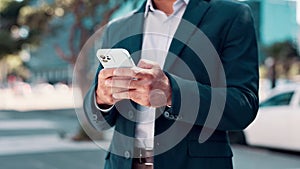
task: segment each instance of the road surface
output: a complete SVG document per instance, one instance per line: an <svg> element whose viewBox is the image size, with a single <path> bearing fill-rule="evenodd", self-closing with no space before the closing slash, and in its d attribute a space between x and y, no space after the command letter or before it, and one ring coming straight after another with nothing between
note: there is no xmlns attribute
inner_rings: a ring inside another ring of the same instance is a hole
<svg viewBox="0 0 300 169"><path fill-rule="evenodd" d="M70 109L64 110L32 111L23 112L13 111L0 111L0 169L103 169L105 152L92 142L73 142L68 137L76 132L79 124L74 110ZM271 151L264 149L253 148L234 145L233 148L235 169L300 169L300 155L294 155L286 153L282 153ZM107 147L109 142L105 141L100 143L103 147Z"/></svg>

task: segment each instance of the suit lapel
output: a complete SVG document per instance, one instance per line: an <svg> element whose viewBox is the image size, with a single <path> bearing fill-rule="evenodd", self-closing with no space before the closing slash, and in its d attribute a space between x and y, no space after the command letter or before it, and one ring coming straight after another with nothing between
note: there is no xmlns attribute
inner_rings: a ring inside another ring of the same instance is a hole
<svg viewBox="0 0 300 169"><path fill-rule="evenodd" d="M177 57L179 57L181 52L184 48L193 34L196 29L195 27L199 25L204 16L208 9L209 9L210 5L209 3L203 0L190 0L190 1L183 16L181 21L175 34L170 47L169 52L166 59L167 59L164 66L164 70L169 70L172 66L176 60ZM191 26L191 24L195 25L196 26Z"/></svg>
<svg viewBox="0 0 300 169"><path fill-rule="evenodd" d="M144 15L146 3L145 1L142 6L135 12L134 13L130 23L130 30L129 30L133 36L128 38L127 43L129 52L131 55L136 65L137 65L141 57L141 53L143 40L143 33L144 19Z"/></svg>

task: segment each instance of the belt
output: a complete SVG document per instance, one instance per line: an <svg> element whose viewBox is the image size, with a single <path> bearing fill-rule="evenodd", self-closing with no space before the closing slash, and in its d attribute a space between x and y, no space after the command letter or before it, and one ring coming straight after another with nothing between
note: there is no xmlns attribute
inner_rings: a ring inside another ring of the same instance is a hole
<svg viewBox="0 0 300 169"><path fill-rule="evenodd" d="M133 159L133 163L143 164L147 166L153 166L153 154L154 156L153 150L149 150L142 148L134 148L135 159L134 157Z"/></svg>

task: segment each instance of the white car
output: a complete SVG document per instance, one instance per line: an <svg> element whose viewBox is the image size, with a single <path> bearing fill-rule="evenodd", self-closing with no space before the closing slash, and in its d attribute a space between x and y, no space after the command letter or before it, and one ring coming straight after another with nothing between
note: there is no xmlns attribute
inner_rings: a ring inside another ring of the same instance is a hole
<svg viewBox="0 0 300 169"><path fill-rule="evenodd" d="M300 84L295 84L293 85L284 85L271 91L271 95L264 100L260 104L260 108L257 116L253 123L249 127L244 130L245 137L247 144L255 146L259 146L280 149L295 151L300 151Z"/></svg>

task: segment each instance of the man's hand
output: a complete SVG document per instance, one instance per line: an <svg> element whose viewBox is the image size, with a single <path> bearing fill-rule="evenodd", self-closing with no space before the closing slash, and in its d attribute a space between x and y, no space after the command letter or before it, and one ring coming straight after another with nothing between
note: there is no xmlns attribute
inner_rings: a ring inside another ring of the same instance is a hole
<svg viewBox="0 0 300 169"><path fill-rule="evenodd" d="M138 67L132 68L122 68L112 69L102 72L106 75L102 75L101 77L106 82L100 82L105 84L105 88L111 92L99 92L99 94L105 94L106 98L109 103L114 103L120 100L125 99L130 99L139 104L144 106L151 107L160 107L164 106L171 105L171 87L169 81L167 77L161 69L159 65L153 62L146 60L141 60L138 65ZM98 89L102 90L98 83ZM101 97L98 98L102 101ZM100 76L102 71L101 71L99 75Z"/></svg>
<svg viewBox="0 0 300 169"><path fill-rule="evenodd" d="M98 84L96 92L96 100L97 104L105 106L106 105L112 105L119 101L119 99L115 99L112 95L121 92L129 90L126 88L124 88L113 87L108 83L113 80L111 79L118 80L129 80L128 77L114 77L114 71L117 69L103 69L99 72L98 77Z"/></svg>

